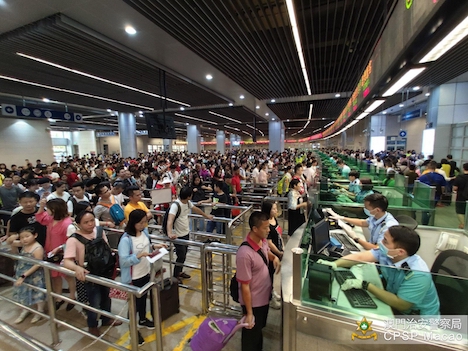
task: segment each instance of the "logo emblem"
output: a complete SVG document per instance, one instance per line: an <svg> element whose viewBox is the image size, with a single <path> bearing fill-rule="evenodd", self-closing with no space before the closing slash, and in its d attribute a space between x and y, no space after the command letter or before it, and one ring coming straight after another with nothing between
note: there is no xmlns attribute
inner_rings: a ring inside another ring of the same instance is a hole
<svg viewBox="0 0 468 351"><path fill-rule="evenodd" d="M362 333L362 335L358 334L355 332L352 333L351 338L354 342L355 338L357 338L362 340L374 338L374 342L376 340L378 336L376 332L371 333L373 334L365 335L369 332L373 331L371 326L373 322L372 321L368 321L364 316L361 321L356 321L356 323L358 327L356 330Z"/></svg>

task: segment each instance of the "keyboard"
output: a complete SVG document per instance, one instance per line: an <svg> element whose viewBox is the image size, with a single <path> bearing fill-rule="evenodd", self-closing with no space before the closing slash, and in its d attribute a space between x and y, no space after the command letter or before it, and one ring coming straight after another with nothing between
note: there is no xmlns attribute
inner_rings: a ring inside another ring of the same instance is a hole
<svg viewBox="0 0 468 351"><path fill-rule="evenodd" d="M377 306L370 295L369 295L367 291L360 289L351 289L349 290L342 291L345 295L353 308L369 308L376 309ZM340 286L348 279L356 279L355 275L350 271L344 271L335 271L335 277Z"/></svg>
<svg viewBox="0 0 468 351"><path fill-rule="evenodd" d="M339 233L330 233L330 237L331 236L337 240L349 251L360 251L360 249L353 243L347 238L347 234Z"/></svg>

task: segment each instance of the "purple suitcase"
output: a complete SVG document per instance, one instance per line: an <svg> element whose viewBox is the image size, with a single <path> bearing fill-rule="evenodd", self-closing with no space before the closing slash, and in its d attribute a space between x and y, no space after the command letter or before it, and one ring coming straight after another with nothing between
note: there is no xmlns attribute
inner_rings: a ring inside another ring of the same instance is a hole
<svg viewBox="0 0 468 351"><path fill-rule="evenodd" d="M248 325L242 321L246 318L244 317L239 321L235 319L225 318L214 318L208 317L203 322L191 340L190 345L193 351L219 351L223 348L236 332L238 330Z"/></svg>

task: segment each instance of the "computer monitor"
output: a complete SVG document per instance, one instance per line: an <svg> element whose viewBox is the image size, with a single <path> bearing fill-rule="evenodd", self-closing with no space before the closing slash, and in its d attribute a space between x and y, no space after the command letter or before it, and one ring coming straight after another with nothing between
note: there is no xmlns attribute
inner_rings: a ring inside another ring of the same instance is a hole
<svg viewBox="0 0 468 351"><path fill-rule="evenodd" d="M325 218L325 216L321 208L317 209L318 208L314 208L311 213L314 223L318 223L319 222L323 219Z"/></svg>
<svg viewBox="0 0 468 351"><path fill-rule="evenodd" d="M328 191L328 178L321 176L320 179L320 190L323 191Z"/></svg>
<svg viewBox="0 0 468 351"><path fill-rule="evenodd" d="M321 221L315 224L312 228L312 246L314 253L320 253L325 247L329 246L330 242L329 225L328 220L322 219Z"/></svg>

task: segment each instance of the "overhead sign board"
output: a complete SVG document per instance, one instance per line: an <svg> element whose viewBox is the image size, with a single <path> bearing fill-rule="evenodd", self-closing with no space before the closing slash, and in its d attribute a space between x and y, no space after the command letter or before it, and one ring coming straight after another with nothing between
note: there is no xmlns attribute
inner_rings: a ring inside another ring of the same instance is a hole
<svg viewBox="0 0 468 351"><path fill-rule="evenodd" d="M43 109L20 106L8 104L1 104L1 111L3 116L17 117L36 118L49 118L59 120L74 122L82 122L83 118L82 114L78 113L67 112L61 111L55 111L47 109Z"/></svg>

